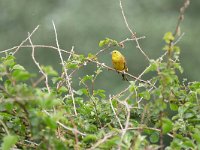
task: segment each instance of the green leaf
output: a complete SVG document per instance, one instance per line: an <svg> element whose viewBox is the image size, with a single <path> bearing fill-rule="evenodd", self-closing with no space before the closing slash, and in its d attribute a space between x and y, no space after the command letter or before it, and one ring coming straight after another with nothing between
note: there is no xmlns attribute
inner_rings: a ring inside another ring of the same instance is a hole
<svg viewBox="0 0 200 150"><path fill-rule="evenodd" d="M104 39L106 40L101 40L99 43L99 47L103 47L103 46L112 44L114 46L118 46L118 42L115 40L108 38Z"/></svg>
<svg viewBox="0 0 200 150"><path fill-rule="evenodd" d="M62 80L62 78L60 77L52 77L52 79L51 79L53 83L53 84L57 83L57 82Z"/></svg>
<svg viewBox="0 0 200 150"><path fill-rule="evenodd" d="M194 138L199 145L200 143L200 130L196 129L194 134L191 136Z"/></svg>
<svg viewBox="0 0 200 150"><path fill-rule="evenodd" d="M15 70L24 70L26 69L22 66L18 64L14 65L12 69Z"/></svg>
<svg viewBox="0 0 200 150"><path fill-rule="evenodd" d="M109 139L104 143L103 143L98 147L105 149L110 149L116 145L119 144L120 140L120 137L119 136L115 136Z"/></svg>
<svg viewBox="0 0 200 150"><path fill-rule="evenodd" d="M130 81L129 90L131 92L135 92L137 90L137 86L135 85L135 81Z"/></svg>
<svg viewBox="0 0 200 150"><path fill-rule="evenodd" d="M57 125L55 120L52 120L54 119L48 116L44 118L44 121L47 125L49 127L53 130L57 128Z"/></svg>
<svg viewBox="0 0 200 150"><path fill-rule="evenodd" d="M156 71L158 66L158 62L154 60L151 60L151 62L150 66L146 69L145 73L147 73L151 71Z"/></svg>
<svg viewBox="0 0 200 150"><path fill-rule="evenodd" d="M70 69L74 69L78 68L78 63L71 62L67 62L66 65L67 68Z"/></svg>
<svg viewBox="0 0 200 150"><path fill-rule="evenodd" d="M149 136L151 137L149 137L151 142L153 143L157 143L159 140L159 133L158 132L154 132L154 133Z"/></svg>
<svg viewBox="0 0 200 150"><path fill-rule="evenodd" d="M145 92L142 92L138 94L139 96L140 97L146 100L149 100L150 98L150 93L147 91L143 91Z"/></svg>
<svg viewBox="0 0 200 150"><path fill-rule="evenodd" d="M74 93L80 96L84 93L83 92L82 89L80 89L77 91L74 90Z"/></svg>
<svg viewBox="0 0 200 150"><path fill-rule="evenodd" d="M44 74L55 76L59 75L58 74L53 68L52 66L41 66L42 70L46 73Z"/></svg>
<svg viewBox="0 0 200 150"><path fill-rule="evenodd" d="M83 138L83 140L86 144L87 143L95 142L97 140L97 136L92 134L90 134L88 135Z"/></svg>
<svg viewBox="0 0 200 150"><path fill-rule="evenodd" d="M103 40L102 39L99 43L99 47L103 47L105 45L105 41Z"/></svg>
<svg viewBox="0 0 200 150"><path fill-rule="evenodd" d="M26 71L22 70L15 70L12 72L12 76L13 76L15 80L20 81L24 81L29 79L32 75Z"/></svg>
<svg viewBox="0 0 200 150"><path fill-rule="evenodd" d="M65 87L63 86L58 89L59 94L64 93L65 93L69 90Z"/></svg>
<svg viewBox="0 0 200 150"><path fill-rule="evenodd" d="M175 68L176 68L181 72L179 73L183 73L183 69L180 64L181 63L175 63L173 64Z"/></svg>
<svg viewBox="0 0 200 150"><path fill-rule="evenodd" d="M163 48L164 51L168 51L170 47L168 46L170 45L165 45Z"/></svg>
<svg viewBox="0 0 200 150"><path fill-rule="evenodd" d="M183 144L186 148L186 149L191 148L189 149L194 149L195 147L194 143L192 142L194 141L192 141L188 139L189 140L184 141Z"/></svg>
<svg viewBox="0 0 200 150"><path fill-rule="evenodd" d="M165 34L163 38L168 45L171 41L175 40L174 39L174 37L172 33L172 32L169 32L165 33Z"/></svg>
<svg viewBox="0 0 200 150"><path fill-rule="evenodd" d="M191 90L196 91L198 89L200 89L200 82L196 82L196 81L192 83L189 87Z"/></svg>
<svg viewBox="0 0 200 150"><path fill-rule="evenodd" d="M141 149L141 145L142 145L145 139L145 136L139 135L138 135L136 139L134 141L134 145L133 150L140 150Z"/></svg>
<svg viewBox="0 0 200 150"><path fill-rule="evenodd" d="M85 126L85 130L89 133L96 133L98 130L96 125L90 124L86 124ZM89 112L88 111L88 113L89 113Z"/></svg>
<svg viewBox="0 0 200 150"><path fill-rule="evenodd" d="M173 125L172 121L167 118L162 118L162 130L164 134L165 134L169 132L173 129Z"/></svg>
<svg viewBox="0 0 200 150"><path fill-rule="evenodd" d="M3 64L5 64L7 66L13 66L15 63L14 59L15 61L15 57L12 55L8 55L7 57L3 58L2 59Z"/></svg>
<svg viewBox="0 0 200 150"><path fill-rule="evenodd" d="M124 146L125 147L127 148L130 147L131 143L132 138L133 140L133 135L135 135L131 132L127 132L124 136L123 140Z"/></svg>
<svg viewBox="0 0 200 150"><path fill-rule="evenodd" d="M87 57L88 58L93 60L97 60L97 57L94 55L90 53L89 53Z"/></svg>
<svg viewBox="0 0 200 150"><path fill-rule="evenodd" d="M80 83L85 83L85 81L90 80L91 82L94 77L94 75L87 75L85 76L81 79Z"/></svg>
<svg viewBox="0 0 200 150"><path fill-rule="evenodd" d="M170 109L174 111L177 111L178 109L178 105L174 103L170 103Z"/></svg>
<svg viewBox="0 0 200 150"><path fill-rule="evenodd" d="M98 75L102 72L103 72L101 68L99 68L95 71L96 75Z"/></svg>
<svg viewBox="0 0 200 150"><path fill-rule="evenodd" d="M98 95L102 98L104 99L106 97L105 92L105 91L100 89L98 90L94 90L94 96Z"/></svg>
<svg viewBox="0 0 200 150"><path fill-rule="evenodd" d="M3 142L1 146L2 150L9 150L17 143L18 139L18 137L14 135L8 135L3 138Z"/></svg>

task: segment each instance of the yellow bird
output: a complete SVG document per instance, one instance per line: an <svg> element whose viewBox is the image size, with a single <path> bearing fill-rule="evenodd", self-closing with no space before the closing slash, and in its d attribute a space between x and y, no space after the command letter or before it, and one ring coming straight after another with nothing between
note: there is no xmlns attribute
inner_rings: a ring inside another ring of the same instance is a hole
<svg viewBox="0 0 200 150"><path fill-rule="evenodd" d="M120 71L127 72L128 70L125 58L119 51L115 50L114 50L111 52L112 56L112 61L114 69L117 69L115 70ZM126 78L124 73L122 73L123 80L127 80L128 82L128 79Z"/></svg>

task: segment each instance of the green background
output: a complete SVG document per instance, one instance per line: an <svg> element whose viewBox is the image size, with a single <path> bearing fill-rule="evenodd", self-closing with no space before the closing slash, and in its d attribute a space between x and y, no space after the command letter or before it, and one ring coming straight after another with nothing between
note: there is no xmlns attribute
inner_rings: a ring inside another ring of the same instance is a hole
<svg viewBox="0 0 200 150"><path fill-rule="evenodd" d="M62 49L70 50L73 45L76 53L87 55L89 52L94 54L100 50L98 46L99 41L105 39L106 37L120 41L130 37L130 34L125 25L123 19L119 5L119 1L115 0L40 0L0 0L0 50L4 50L18 45L27 37L27 33L32 31L38 24L40 27L32 38L33 44L51 45L56 46L55 38L52 23L53 19L57 28L59 44ZM145 39L140 40L141 47L151 59L155 59L165 52L162 49L164 45L163 37L164 33L170 31L174 32L177 22L180 8L184 0L170 0L166 1L152 0L122 0L125 13L131 28L135 30L138 36L146 36ZM198 80L200 71L199 67L200 61L199 43L200 25L199 15L200 11L200 1L193 0L185 13L184 20L181 24L181 32L184 32L185 34L178 44L181 49L181 55L180 60L185 72L180 76L187 78L191 81ZM124 49L119 49L126 57L130 73L137 76L148 66L148 62L138 49L136 49L136 42L127 42ZM129 83L122 81L121 76L114 72L105 70L96 80L95 86L107 90L107 93L119 91ZM52 65L56 70L61 71L60 61L57 52L49 49L36 49L36 59L43 65ZM17 62L24 66L28 71L35 72L37 68L33 63L31 57L31 49L23 48L16 54ZM75 78L88 74L92 74L97 67L91 64L76 73ZM99 60L112 67L110 53L112 49L111 48L100 55ZM74 88L78 85L78 81L74 81Z"/></svg>

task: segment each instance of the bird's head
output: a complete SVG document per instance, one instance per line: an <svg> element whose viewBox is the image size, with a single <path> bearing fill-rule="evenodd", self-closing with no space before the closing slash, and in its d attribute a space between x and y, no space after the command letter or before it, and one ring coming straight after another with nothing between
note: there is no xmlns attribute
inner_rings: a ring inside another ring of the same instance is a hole
<svg viewBox="0 0 200 150"><path fill-rule="evenodd" d="M122 56L121 55L121 53L117 50L113 50L111 53L112 57Z"/></svg>

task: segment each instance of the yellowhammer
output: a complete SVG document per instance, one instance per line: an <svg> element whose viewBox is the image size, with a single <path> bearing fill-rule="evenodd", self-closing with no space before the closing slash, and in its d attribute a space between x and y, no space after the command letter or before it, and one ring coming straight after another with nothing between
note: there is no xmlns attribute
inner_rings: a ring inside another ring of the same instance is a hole
<svg viewBox="0 0 200 150"><path fill-rule="evenodd" d="M112 56L112 61L114 69L117 69L115 70L120 71L127 72L128 70L125 58L119 51L115 50L114 50L111 52ZM124 73L122 73L123 80L127 80L128 82L128 79L126 78Z"/></svg>

